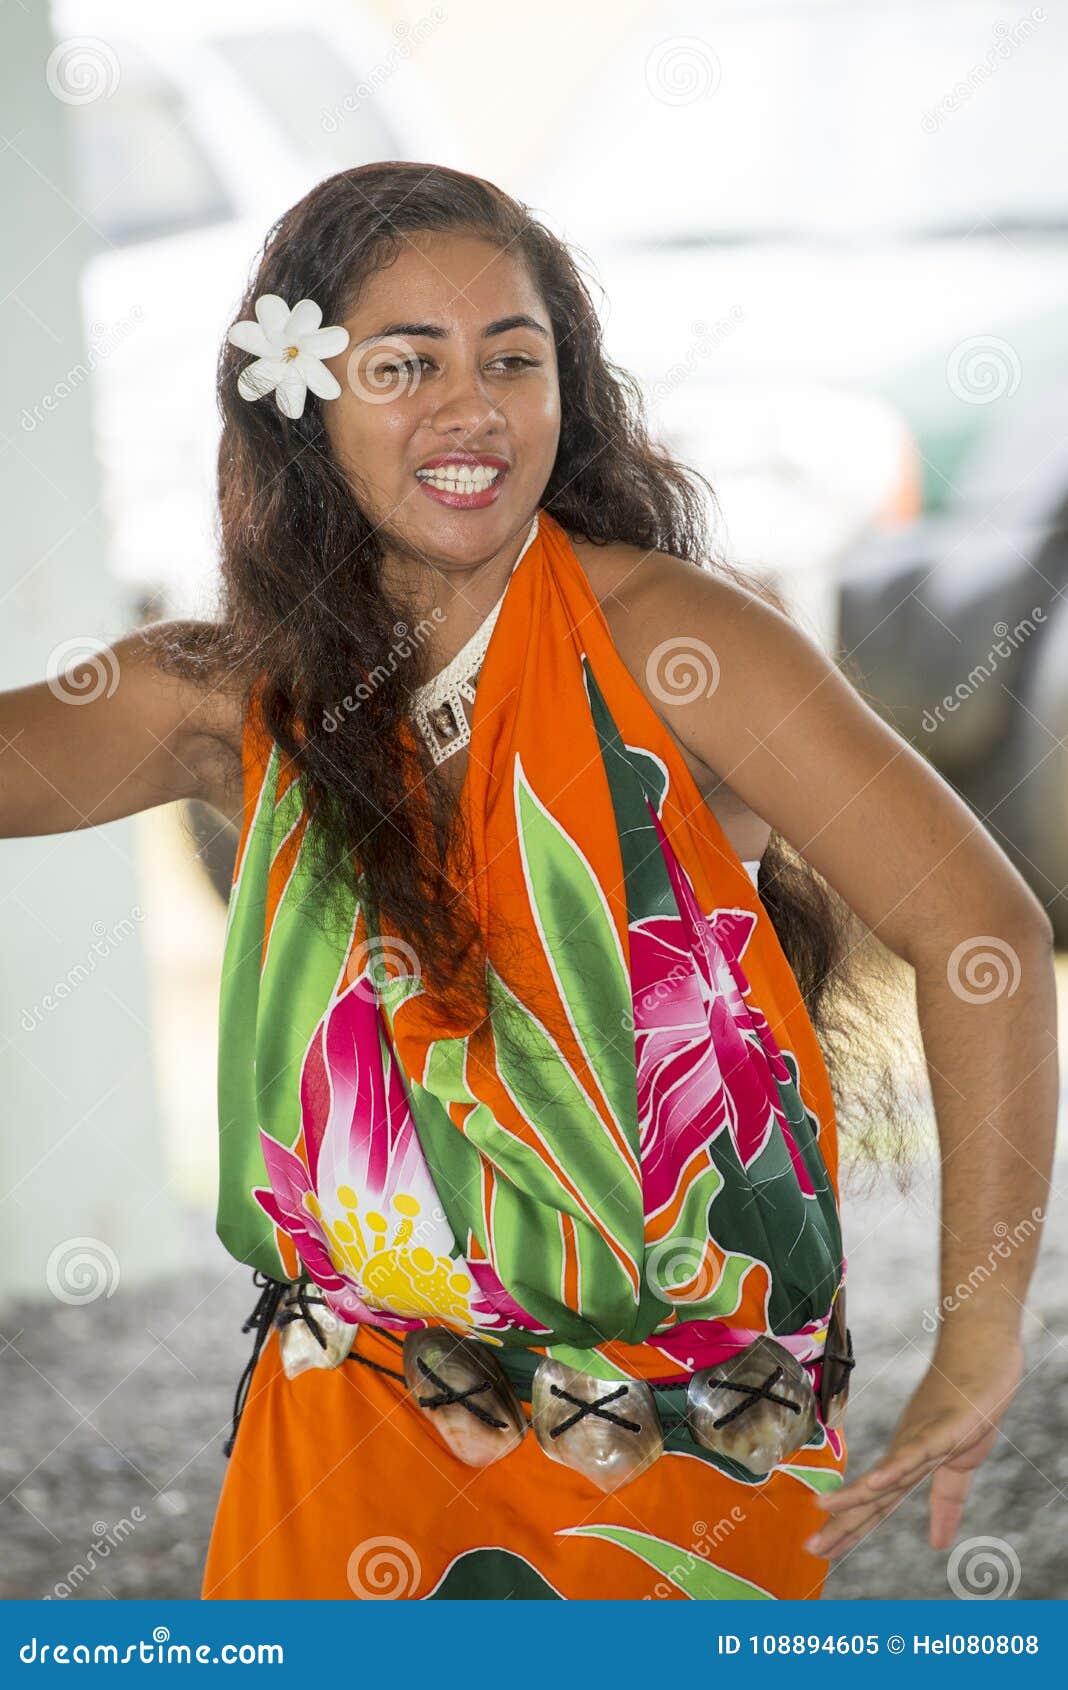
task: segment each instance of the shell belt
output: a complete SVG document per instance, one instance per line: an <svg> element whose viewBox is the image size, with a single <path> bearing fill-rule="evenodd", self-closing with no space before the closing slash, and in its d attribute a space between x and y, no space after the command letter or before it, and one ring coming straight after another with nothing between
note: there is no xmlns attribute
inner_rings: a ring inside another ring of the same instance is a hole
<svg viewBox="0 0 1068 1690"><path fill-rule="evenodd" d="M332 1368L352 1361L404 1383L414 1407L431 1422L446 1447L467 1466L484 1467L512 1453L531 1428L545 1455L583 1474L606 1494L637 1478L663 1454L665 1433L682 1430L728 1468L739 1467L750 1477L764 1477L813 1438L820 1424L832 1429L842 1425L854 1360L842 1286L836 1296L824 1350L815 1387L807 1367L771 1335L762 1335L717 1365L699 1369L674 1384L596 1376L525 1348L507 1351L508 1371L497 1347L436 1324L400 1336L376 1328L397 1347L400 1370L385 1367L352 1349L359 1328L342 1322L304 1282L280 1282L255 1274L262 1295L242 1330L256 1332L252 1354L239 1383L226 1455L232 1452L255 1364L273 1328L278 1334L283 1371L290 1379L311 1368Z"/></svg>

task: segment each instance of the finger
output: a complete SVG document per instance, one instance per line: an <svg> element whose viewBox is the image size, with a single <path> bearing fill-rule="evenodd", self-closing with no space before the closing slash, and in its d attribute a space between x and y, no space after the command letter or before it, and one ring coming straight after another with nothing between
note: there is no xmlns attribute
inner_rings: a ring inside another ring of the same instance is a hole
<svg viewBox="0 0 1068 1690"><path fill-rule="evenodd" d="M803 1547L810 1552L829 1560L835 1560L866 1536L900 1504L896 1500L878 1506L874 1505L843 1523L825 1528L804 1542Z"/></svg>
<svg viewBox="0 0 1068 1690"><path fill-rule="evenodd" d="M855 1519L861 1518L862 1514L884 1506L897 1506L916 1486L902 1484L875 1493L863 1492L853 1495L846 1505L829 1512L825 1507L823 1511L827 1516L827 1523L820 1530L850 1529Z"/></svg>
<svg viewBox="0 0 1068 1690"><path fill-rule="evenodd" d="M926 1462L901 1475L898 1482L905 1490L914 1489L930 1473L937 1497L959 1502L962 1506L977 1469L990 1454L998 1435L996 1428L979 1436L977 1440L967 1445L955 1444L946 1453L935 1455ZM876 1494L880 1493L882 1487L876 1487Z"/></svg>
<svg viewBox="0 0 1068 1690"><path fill-rule="evenodd" d="M865 1505L858 1506L818 1527L804 1542L803 1547L811 1553L823 1556L844 1535L852 1531L877 1508L873 1501Z"/></svg>
<svg viewBox="0 0 1068 1690"><path fill-rule="evenodd" d="M996 1439L997 1429L985 1421L977 1423L969 1416L947 1415L912 1438L898 1450L893 1450L867 1476L872 1489L876 1491L903 1480L908 1483L910 1475L944 1461L951 1456L960 1457L978 1446L983 1448L983 1454L977 1457L975 1465L983 1459Z"/></svg>
<svg viewBox="0 0 1068 1690"><path fill-rule="evenodd" d="M911 1468L892 1484L874 1491L868 1488L869 1474L852 1486L844 1487L829 1498L824 1496L813 1499L833 1518L804 1544L811 1552L832 1558L844 1553L847 1539L856 1543L929 1475L933 1475L930 1527L932 1548L949 1548L959 1526L965 1501L974 1478L974 1468L954 1468L931 1460Z"/></svg>
<svg viewBox="0 0 1068 1690"><path fill-rule="evenodd" d="M931 1468L943 1452L934 1436L926 1435L909 1442L899 1450L888 1455L869 1476L870 1488L876 1492L892 1486L910 1483L914 1476L920 1475Z"/></svg>
<svg viewBox="0 0 1068 1690"><path fill-rule="evenodd" d="M865 1528L868 1522L884 1515L899 1506L905 1496L896 1495L871 1500L819 1526L806 1541L804 1546L814 1553L823 1553L843 1536Z"/></svg>
<svg viewBox="0 0 1068 1690"><path fill-rule="evenodd" d="M987 1459L997 1440L998 1432L996 1428L972 1428L970 1436L933 1440L925 1445L927 1452L926 1457L906 1467L898 1464L895 1456L896 1473L885 1464L881 1472L889 1475L889 1484L902 1484L909 1487L919 1482L930 1471L952 1470L971 1473ZM876 1494L883 1489L885 1481L881 1478L871 1485Z"/></svg>
<svg viewBox="0 0 1068 1690"><path fill-rule="evenodd" d="M974 1478L974 1471L947 1468L943 1466L936 1469L933 1476L929 1512L929 1539L932 1549L944 1550L951 1547L960 1524L966 1500Z"/></svg>
<svg viewBox="0 0 1068 1690"><path fill-rule="evenodd" d="M864 1475L857 1480L833 1492L821 1494L814 1499L816 1503L824 1512L835 1516L862 1505L878 1502L891 1495L901 1496L922 1480L931 1469L932 1464L928 1462L920 1465L911 1466L897 1477L889 1480L884 1484L872 1485L872 1474Z"/></svg>
<svg viewBox="0 0 1068 1690"><path fill-rule="evenodd" d="M987 1459L995 1446L1000 1434L999 1428L993 1427L981 1433L977 1440L950 1454L946 1459L946 1466L953 1469L963 1469L973 1471Z"/></svg>
<svg viewBox="0 0 1068 1690"><path fill-rule="evenodd" d="M972 1465L980 1464L996 1441L997 1429L985 1424L975 1425L955 1414L925 1427L895 1449L893 1444L884 1459L851 1483L816 1498L818 1506L834 1516L877 1496L911 1488L922 1481L932 1468L952 1455L959 1459L974 1454Z"/></svg>
<svg viewBox="0 0 1068 1690"><path fill-rule="evenodd" d="M862 1529L850 1534L835 1545L833 1550L825 1557L833 1564L842 1561L882 1523L893 1510L887 1509L880 1512Z"/></svg>

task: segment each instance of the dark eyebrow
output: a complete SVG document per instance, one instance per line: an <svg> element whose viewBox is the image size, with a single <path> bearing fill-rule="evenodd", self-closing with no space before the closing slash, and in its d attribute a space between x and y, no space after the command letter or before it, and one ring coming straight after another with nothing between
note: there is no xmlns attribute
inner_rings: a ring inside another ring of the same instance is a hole
<svg viewBox="0 0 1068 1690"><path fill-rule="evenodd" d="M388 325L379 331L363 338L355 344L363 345L375 340L388 337L407 338L421 337L442 340L448 338L448 331L438 325L426 323L397 322ZM489 338L519 328L528 328L548 339L548 332L542 324L529 315L520 313L497 320L486 326L482 332L482 338Z"/></svg>

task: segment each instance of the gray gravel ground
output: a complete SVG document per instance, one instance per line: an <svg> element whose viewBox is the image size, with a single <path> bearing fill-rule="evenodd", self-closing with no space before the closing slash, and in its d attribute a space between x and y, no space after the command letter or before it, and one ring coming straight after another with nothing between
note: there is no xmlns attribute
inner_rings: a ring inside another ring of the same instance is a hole
<svg viewBox="0 0 1068 1690"><path fill-rule="evenodd" d="M1 1319L0 1381L4 1411L0 1434L0 1591L6 1597L168 1598L196 1597L212 1516L225 1466L222 1450L235 1385L250 1344L239 1328L256 1299L249 1274L223 1254L204 1215L189 1217L190 1259L208 1264L181 1282L159 1282L81 1307L41 1305L10 1307ZM993 1548L968 1551L973 1580L1022 1599L1068 1596L1066 1533L1068 1382L1066 1244L1053 1208L1027 1318L1029 1381L1006 1419L1004 1438L976 1481L961 1537L997 1539ZM930 1347L921 1319L935 1280L931 1176L920 1170L907 1200L886 1180L866 1192L846 1187L846 1237L850 1269L850 1321L858 1351L849 1424L852 1470L857 1472L880 1452ZM827 1597L943 1598L950 1595L946 1555L926 1548L924 1496L915 1495L831 1573ZM1068 1185L1068 1161L1061 1160L1059 1182Z"/></svg>

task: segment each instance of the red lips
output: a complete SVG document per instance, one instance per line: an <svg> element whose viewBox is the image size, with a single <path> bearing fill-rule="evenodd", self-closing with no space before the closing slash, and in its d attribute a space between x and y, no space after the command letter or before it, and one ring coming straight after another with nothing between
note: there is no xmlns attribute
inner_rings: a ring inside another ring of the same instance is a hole
<svg viewBox="0 0 1068 1690"><path fill-rule="evenodd" d="M439 488L423 480L418 480L418 484L426 496L450 508L462 510L477 510L493 504L499 495L509 469L507 461L495 454L472 454L456 451L438 455L418 467L423 471L441 470L451 467L464 467L471 469L477 466L499 471L495 481L486 488L468 491Z"/></svg>

